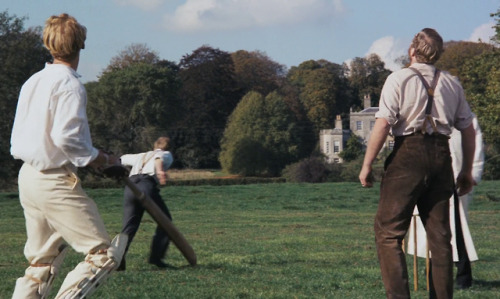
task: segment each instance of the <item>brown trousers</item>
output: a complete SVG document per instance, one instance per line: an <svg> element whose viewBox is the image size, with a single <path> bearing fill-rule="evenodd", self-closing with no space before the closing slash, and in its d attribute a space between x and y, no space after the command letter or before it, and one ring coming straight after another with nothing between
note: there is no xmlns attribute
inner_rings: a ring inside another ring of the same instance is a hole
<svg viewBox="0 0 500 299"><path fill-rule="evenodd" d="M402 137L396 137L395 148L386 161L384 176L381 183L380 200L374 226L377 250L382 276L386 291L387 298L410 298L406 260L402 247L402 241L407 232L415 205L417 205L420 215L428 236L429 248L432 253L433 261L432 273L433 287L430 291L431 298L453 298L453 269L452 252L450 242L451 235L449 223L449 199L453 192L454 181L448 142L448 137L441 135L434 136L417 134L412 136Z"/></svg>

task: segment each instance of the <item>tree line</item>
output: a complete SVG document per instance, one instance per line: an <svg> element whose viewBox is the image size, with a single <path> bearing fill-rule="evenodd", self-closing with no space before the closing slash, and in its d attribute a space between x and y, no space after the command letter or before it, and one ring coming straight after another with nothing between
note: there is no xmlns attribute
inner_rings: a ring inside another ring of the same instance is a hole
<svg viewBox="0 0 500 299"><path fill-rule="evenodd" d="M361 99L367 94L371 96L373 106L377 106L382 86L391 71L385 68L384 62L376 54L355 58L348 64L339 64L324 60L309 60L288 69L261 52L243 50L228 52L205 45L182 57L178 63L162 59L144 44L132 44L113 57L96 82L85 83L88 98L87 111L94 145L120 154L144 151L150 149L154 140L160 135L170 136L176 161L174 166L181 168L222 168L231 173L255 176L278 176L287 165L319 154L318 149L319 130L333 127L336 115L341 115L347 128L349 112L361 109ZM2 165L0 169L1 188L13 183L20 165L10 155L10 135L20 87L35 72L41 69L52 58L41 42L41 27L25 29L23 23L24 19L12 16L6 11L0 13L0 107L3 116L0 120L0 157ZM467 98L482 127L487 148L488 163L493 170L500 170L500 142L497 137L500 132L500 90L499 49L490 43L446 42L445 52L436 66L459 77L465 89ZM499 39L498 12L491 15L497 21L496 32ZM408 58L402 56L399 60L402 67Z"/></svg>

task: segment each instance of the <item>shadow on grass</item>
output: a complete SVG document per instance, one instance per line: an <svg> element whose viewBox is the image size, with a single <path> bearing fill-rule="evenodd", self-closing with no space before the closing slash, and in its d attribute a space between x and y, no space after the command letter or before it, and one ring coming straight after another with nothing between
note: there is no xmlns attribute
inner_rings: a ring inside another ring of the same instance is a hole
<svg viewBox="0 0 500 299"><path fill-rule="evenodd" d="M166 267L158 267L153 265L149 265L149 267L135 268L128 268L125 270L120 271L116 271L117 273L132 272L152 272L150 271L156 272L160 272L177 271L187 269L195 269L200 267L198 265L194 266L188 265L179 266L175 266L168 263Z"/></svg>
<svg viewBox="0 0 500 299"><path fill-rule="evenodd" d="M493 289L500 288L500 281L492 281L478 280L474 280L473 283L473 285L481 287L487 289Z"/></svg>
<svg viewBox="0 0 500 299"><path fill-rule="evenodd" d="M168 265L164 268L161 268L153 266L154 269L160 271L166 270L168 271L175 270L192 269L200 267L197 265L194 266L190 265L175 266L170 264L166 264Z"/></svg>

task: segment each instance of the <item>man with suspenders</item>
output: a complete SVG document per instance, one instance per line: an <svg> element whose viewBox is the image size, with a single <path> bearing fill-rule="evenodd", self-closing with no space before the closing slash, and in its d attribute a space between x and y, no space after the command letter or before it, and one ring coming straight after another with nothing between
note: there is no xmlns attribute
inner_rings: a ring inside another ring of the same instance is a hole
<svg viewBox="0 0 500 299"><path fill-rule="evenodd" d="M166 172L173 162L172 154L168 151L170 139L167 137L159 137L154 144L153 151L136 154L128 154L121 156L121 163L125 166L131 166L130 179L138 188L142 192L148 195L168 218L172 220L169 210L160 195L158 184L165 185L167 177ZM122 233L128 235L128 242L125 253L127 251L138 229L145 210L140 201L136 200L136 196L129 187L125 187L124 202L124 212ZM162 260L166 253L170 240L166 232L159 226L158 226L153 237L151 248L151 253L148 262L160 268L165 268L168 266ZM122 271L126 269L125 254L117 271Z"/></svg>
<svg viewBox="0 0 500 299"><path fill-rule="evenodd" d="M387 78L382 91L374 128L368 144L362 168L359 177L362 186L370 188L373 184L371 178L372 164L391 132L395 139L394 149L385 162L385 172L381 183L379 207L376 214L374 226L378 257L387 298L410 298L406 261L401 245L409 227L414 207L418 206L421 218L428 236L429 248L433 257L432 275L433 279L433 286L430 290L430 298L453 298L453 265L450 241L449 208L448 201L455 187L448 140L453 126L461 132L464 158L461 171L457 179L456 186L460 195L468 193L472 188L474 181L471 174L474 151L474 129L472 125L472 113L464 95L463 89L457 79L446 72L437 70L434 65L443 51L443 42L441 36L433 29L425 28L415 36L409 48L411 63L410 67L395 72Z"/></svg>

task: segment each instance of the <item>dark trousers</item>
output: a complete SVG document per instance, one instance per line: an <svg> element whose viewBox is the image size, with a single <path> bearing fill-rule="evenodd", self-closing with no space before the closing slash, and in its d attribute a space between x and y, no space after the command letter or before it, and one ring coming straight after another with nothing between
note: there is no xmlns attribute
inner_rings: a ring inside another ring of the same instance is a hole
<svg viewBox="0 0 500 299"><path fill-rule="evenodd" d="M454 209L455 219L456 247L458 256L458 260L455 264L457 269L456 278L456 283L459 288L469 288L472 284L472 276L471 265L466 248L461 224L459 208L459 199L457 194L455 192L454 197ZM432 291L432 270L430 274L430 288ZM430 271L432 268L432 258L429 263ZM435 294L431 293L431 298L435 298Z"/></svg>
<svg viewBox="0 0 500 299"><path fill-rule="evenodd" d="M461 288L466 288L472 286L472 276L471 265L466 248L461 224L459 206L459 199L457 194L455 194L455 206L456 239L456 243L458 256L458 260L455 264L457 268L456 281L457 285Z"/></svg>
<svg viewBox="0 0 500 299"><path fill-rule="evenodd" d="M132 241L138 229L145 210L129 187L125 187L124 196L124 210L122 232L128 235L128 241L125 253L127 252ZM130 177L131 181L136 184L137 188L142 192L150 197L155 203L167 216L172 221L172 217L164 201L162 200L157 183L151 175L135 175ZM168 236L164 230L159 226L157 226L152 240L149 261L153 263L160 261L164 258L170 241ZM125 265L123 261L121 268L124 269Z"/></svg>
<svg viewBox="0 0 500 299"><path fill-rule="evenodd" d="M449 199L453 193L453 175L448 140L445 136L414 135L406 137L397 137L394 150L386 160L384 176L381 183L380 200L374 226L376 242L382 277L386 291L387 298L410 298L406 260L402 248L402 242L407 232L415 205L418 206L420 216L427 233L429 248L432 253L433 261L433 292L440 298L453 298L453 270L452 251L450 242L451 234L449 223Z"/></svg>

